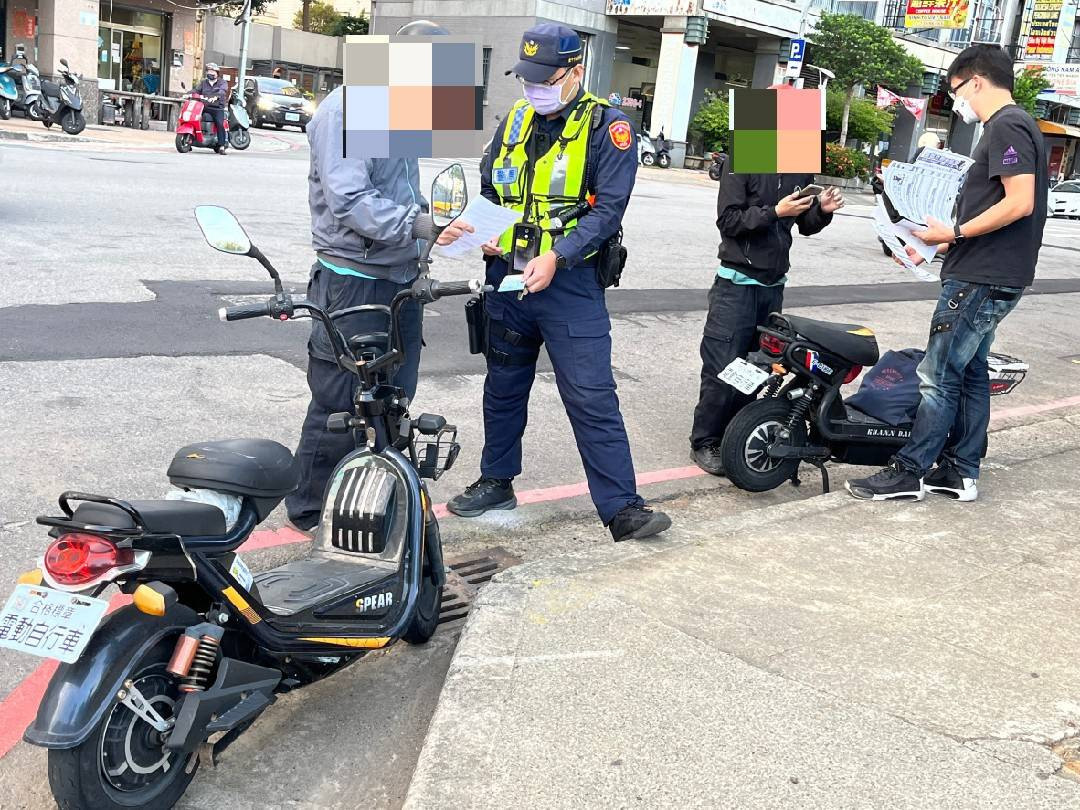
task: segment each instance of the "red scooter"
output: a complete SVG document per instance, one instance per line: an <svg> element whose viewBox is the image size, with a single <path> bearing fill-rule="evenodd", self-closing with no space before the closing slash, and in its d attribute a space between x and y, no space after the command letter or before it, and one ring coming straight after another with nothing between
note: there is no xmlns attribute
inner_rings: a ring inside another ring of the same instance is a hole
<svg viewBox="0 0 1080 810"><path fill-rule="evenodd" d="M204 97L194 93L186 94L180 110L175 137L175 147L179 153L189 153L193 147L208 148L224 154L224 146L219 147L216 123L208 115L204 117ZM228 142L228 114L224 118L225 142Z"/></svg>

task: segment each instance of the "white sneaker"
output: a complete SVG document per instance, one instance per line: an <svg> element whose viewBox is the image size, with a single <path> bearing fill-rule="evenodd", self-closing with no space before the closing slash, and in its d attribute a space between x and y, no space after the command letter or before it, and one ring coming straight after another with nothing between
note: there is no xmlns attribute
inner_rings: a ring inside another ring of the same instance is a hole
<svg viewBox="0 0 1080 810"><path fill-rule="evenodd" d="M971 502L978 498L977 479L962 477L949 459L943 459L939 466L925 476L924 485L926 491L934 494L943 495L962 502Z"/></svg>

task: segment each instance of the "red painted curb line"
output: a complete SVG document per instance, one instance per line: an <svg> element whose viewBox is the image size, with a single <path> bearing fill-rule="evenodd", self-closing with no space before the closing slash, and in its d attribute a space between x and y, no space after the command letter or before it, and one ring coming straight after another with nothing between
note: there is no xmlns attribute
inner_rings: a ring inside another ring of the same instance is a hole
<svg viewBox="0 0 1080 810"><path fill-rule="evenodd" d="M0 758L4 757L21 739L23 733L36 714L38 706L49 681L59 664L48 659L16 686L0 703ZM254 532L239 550L245 552L303 542L310 538L288 526L279 529ZM588 494L587 482L579 483L525 491L517 494L519 504L531 504L563 500ZM1013 417L1026 416L1080 405L1080 395L1053 401L999 410L992 414L991 423ZM649 471L637 476L638 486L704 476L704 472L695 466ZM110 601L108 613L130 602L130 596L115 594ZM443 503L433 507L437 517L445 517L450 514Z"/></svg>

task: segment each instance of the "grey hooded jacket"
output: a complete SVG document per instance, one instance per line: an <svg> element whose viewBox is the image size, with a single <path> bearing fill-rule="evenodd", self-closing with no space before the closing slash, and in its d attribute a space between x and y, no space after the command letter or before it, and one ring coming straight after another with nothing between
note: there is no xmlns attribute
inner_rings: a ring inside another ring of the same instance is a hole
<svg viewBox="0 0 1080 810"><path fill-rule="evenodd" d="M417 274L422 242L412 237L414 221L419 213L427 210L427 203L419 190L419 168L417 159L385 159L343 158L343 88L339 87L324 99L307 127L310 148L309 199L313 247L320 258L334 265L349 268L373 277L401 283L410 282Z"/></svg>

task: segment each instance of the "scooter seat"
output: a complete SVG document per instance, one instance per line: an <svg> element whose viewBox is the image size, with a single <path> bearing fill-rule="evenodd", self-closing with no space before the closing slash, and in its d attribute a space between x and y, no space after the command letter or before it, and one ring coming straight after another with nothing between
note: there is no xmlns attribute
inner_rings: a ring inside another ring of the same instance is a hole
<svg viewBox="0 0 1080 810"><path fill-rule="evenodd" d="M187 501L167 500L150 501L129 501L130 505L139 513L147 530L152 533L173 534L183 537L199 537L220 536L226 533L225 513L213 505ZM86 524L121 529L135 528L135 523L129 514L118 507L103 503L83 502L74 511L72 521Z"/></svg>
<svg viewBox="0 0 1080 810"><path fill-rule="evenodd" d="M790 315L783 315L785 319L796 332L811 341L855 364L870 367L879 361L879 350L873 332L862 325L828 322Z"/></svg>
<svg viewBox="0 0 1080 810"><path fill-rule="evenodd" d="M41 89L44 96L54 98L60 98L60 88L58 84L48 80L42 80Z"/></svg>
<svg viewBox="0 0 1080 810"><path fill-rule="evenodd" d="M294 615L317 605L329 603L336 597L366 585L372 584L394 573L395 567L340 559L331 554L316 553L312 556L257 575L254 578L262 604L275 614L286 616Z"/></svg>

